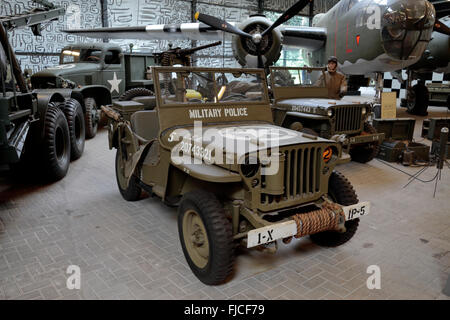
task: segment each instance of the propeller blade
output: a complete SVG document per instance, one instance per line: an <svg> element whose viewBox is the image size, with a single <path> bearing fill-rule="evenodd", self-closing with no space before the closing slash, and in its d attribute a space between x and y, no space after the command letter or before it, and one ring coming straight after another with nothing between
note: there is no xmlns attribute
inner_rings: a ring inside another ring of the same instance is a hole
<svg viewBox="0 0 450 320"><path fill-rule="evenodd" d="M444 34L449 35L450 37L450 28L440 21L438 20L436 20L434 27L434 31Z"/></svg>
<svg viewBox="0 0 450 320"><path fill-rule="evenodd" d="M249 34L232 25L225 21L209 15L200 13L201 12L197 12L195 15L195 19L208 25L216 29L231 33L248 38L252 38L253 37Z"/></svg>
<svg viewBox="0 0 450 320"><path fill-rule="evenodd" d="M263 37L268 33L269 33L275 28L289 20L305 8L312 0L300 0L289 8L267 29L260 35Z"/></svg>

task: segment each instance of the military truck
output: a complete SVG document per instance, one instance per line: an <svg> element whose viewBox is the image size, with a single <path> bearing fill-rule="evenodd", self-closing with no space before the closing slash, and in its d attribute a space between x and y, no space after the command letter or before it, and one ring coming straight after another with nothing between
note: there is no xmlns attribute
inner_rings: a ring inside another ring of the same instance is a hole
<svg viewBox="0 0 450 320"><path fill-rule="evenodd" d="M184 255L194 274L205 284L215 285L226 281L232 272L236 245L275 251L279 239L288 244L292 239L309 235L314 242L324 246L338 246L348 241L356 232L360 217L369 214L370 202L360 203L350 182L340 173L334 170L341 155L341 146L336 142L277 126L273 123L264 71L260 69L233 69L154 67L153 75L155 83L156 107L135 101L115 101L114 108L102 107L109 118L109 147L116 150L115 169L118 188L125 201L141 200L142 190L158 197L166 204L178 207L178 231ZM165 90L163 81L170 77L175 84L175 94ZM191 96L193 91L204 93L201 98ZM241 87L252 87L243 94ZM232 83L247 84L231 86Z"/></svg>
<svg viewBox="0 0 450 320"><path fill-rule="evenodd" d="M0 159L0 165L16 166L30 160L28 164L33 166L33 171L41 173L49 180L57 180L62 178L66 175L71 160L81 157L84 149L85 135L85 124L81 106L77 100L69 98L54 90L41 90L29 91L20 67L8 38L8 32L13 29L21 27L30 27L35 35L40 35L41 23L54 20L65 13L65 8L57 7L45 1L34 1L44 5L44 8L36 8L18 15L0 17Z"/></svg>
<svg viewBox="0 0 450 320"><path fill-rule="evenodd" d="M130 100L136 97L153 95L153 82L151 74L151 67L157 65L163 65L167 66L177 64L191 66L191 54L197 51L222 44L219 42L189 49L171 48L163 53L144 53L132 52L132 46L129 52L124 52L120 46L111 43L75 44L64 47L61 52L59 65L45 69L32 75L30 80L34 89L57 88L64 88L62 92L66 97L70 96L78 100L83 107L86 117L87 129L86 133L88 138L94 137L96 133L100 116L98 112L101 105L107 105L111 103L111 99Z"/></svg>
<svg viewBox="0 0 450 320"><path fill-rule="evenodd" d="M277 125L329 139L339 142L343 146L344 155L340 162L350 162L349 154L352 160L362 163L369 162L375 157L384 138L384 134L378 134L374 128L368 121L369 114L373 111L370 103L362 103L358 101L351 103L346 100L340 100L328 99L328 90L319 79L322 74L324 76L325 68L287 67L271 67L270 71L271 87L274 99L272 106L274 121Z"/></svg>

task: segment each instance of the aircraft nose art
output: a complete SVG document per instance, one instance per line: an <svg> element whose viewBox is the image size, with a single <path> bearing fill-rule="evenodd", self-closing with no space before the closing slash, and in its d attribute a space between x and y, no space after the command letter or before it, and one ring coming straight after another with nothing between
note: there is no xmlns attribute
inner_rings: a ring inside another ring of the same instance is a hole
<svg viewBox="0 0 450 320"><path fill-rule="evenodd" d="M392 57L399 60L411 60L419 58L425 50L431 37L435 20L435 10L433 6L429 1L423 0L399 0L395 1L389 1L383 13L381 20L381 27L383 46L386 53Z"/></svg>

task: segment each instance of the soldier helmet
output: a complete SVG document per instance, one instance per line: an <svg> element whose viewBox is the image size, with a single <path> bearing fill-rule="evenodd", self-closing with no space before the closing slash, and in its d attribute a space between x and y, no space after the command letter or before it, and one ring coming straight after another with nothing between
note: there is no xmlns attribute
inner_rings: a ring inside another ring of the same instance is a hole
<svg viewBox="0 0 450 320"><path fill-rule="evenodd" d="M328 63L332 62L336 62L334 63L338 64L338 59L334 56L330 56L328 60Z"/></svg>

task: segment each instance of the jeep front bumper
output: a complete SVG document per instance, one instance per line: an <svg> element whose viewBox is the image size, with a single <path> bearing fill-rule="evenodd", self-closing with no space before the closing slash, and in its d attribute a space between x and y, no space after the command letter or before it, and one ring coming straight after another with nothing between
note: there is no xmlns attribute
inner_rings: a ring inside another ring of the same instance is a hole
<svg viewBox="0 0 450 320"><path fill-rule="evenodd" d="M298 238L307 235L334 229L337 232L345 232L345 221L356 219L370 214L370 202L362 202L357 204L349 206L340 206L334 203L329 207L324 207L320 210L293 216L291 220L270 224L266 226L249 231L247 235L247 248L253 247L270 243L280 239L290 239L294 237Z"/></svg>

